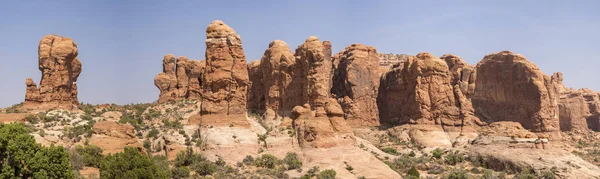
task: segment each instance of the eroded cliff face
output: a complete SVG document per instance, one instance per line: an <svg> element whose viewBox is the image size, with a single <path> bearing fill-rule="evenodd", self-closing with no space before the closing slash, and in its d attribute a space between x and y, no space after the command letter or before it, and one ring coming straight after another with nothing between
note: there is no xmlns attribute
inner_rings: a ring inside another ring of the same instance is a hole
<svg viewBox="0 0 600 179"><path fill-rule="evenodd" d="M335 96L340 104L344 112L344 117L351 126L359 127L362 126L379 126L379 112L376 99L378 94L379 82L380 75L379 72L379 56L374 47L360 44L352 44L336 55L334 62L339 62L334 65L335 69L333 77L333 84L331 91Z"/></svg>
<svg viewBox="0 0 600 179"><path fill-rule="evenodd" d="M77 96L78 92L76 82L82 70L82 65L80 61L77 57L78 53L78 49L76 43L70 38L52 34L44 36L40 41L38 49L38 56L39 68L42 73L42 76L39 87L36 84L31 78L26 78L26 91L24 105L23 107L27 109L49 109L58 108L71 110L76 108L79 102Z"/></svg>
<svg viewBox="0 0 600 179"><path fill-rule="evenodd" d="M411 58L406 62L395 67L382 76L381 86L378 100L380 112L380 118L382 122L394 124L403 124L407 123L437 125L442 124L446 126L461 126L468 125L479 122L478 118L472 115L472 108L469 103L467 98L462 93L458 84L452 85L452 76L446 62L428 53L420 53L415 58Z"/></svg>
<svg viewBox="0 0 600 179"><path fill-rule="evenodd" d="M475 70L476 72L474 92L471 96L476 113L479 117L488 122L503 121L513 121L521 123L525 128L538 132L542 132L555 131L559 129L558 96L551 82L551 78L543 73L536 65L528 61L524 56L507 51L490 54L485 56L482 61L478 63Z"/></svg>
<svg viewBox="0 0 600 179"><path fill-rule="evenodd" d="M562 73L558 72L552 75L551 80L559 96L559 101L558 105L559 109L559 123L561 131L575 131L573 130L583 131L591 129L598 131L598 127L600 118L600 97L598 93L586 88L580 89L568 89L563 83L563 77Z"/></svg>

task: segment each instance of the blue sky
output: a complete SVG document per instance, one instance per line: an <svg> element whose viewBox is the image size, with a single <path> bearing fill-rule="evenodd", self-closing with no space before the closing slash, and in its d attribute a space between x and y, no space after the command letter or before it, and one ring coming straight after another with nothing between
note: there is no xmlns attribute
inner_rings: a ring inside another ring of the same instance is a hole
<svg viewBox="0 0 600 179"><path fill-rule="evenodd" d="M600 81L594 77L600 76L597 69L600 65L600 1L552 1L548 0L516 1L365 1L195 1L70 1L13 1L0 3L0 56L1 60L0 71L0 108L24 101L25 79L30 76L39 84L41 74L37 67L37 44L44 35L52 33L73 38L78 45L83 71L78 80L79 100L88 103L115 103L119 104L151 102L157 99L159 91L153 84L153 77L161 71L163 56L168 53L199 60L204 58L206 26L213 20L223 20L240 34L248 61L260 59L270 41L277 39L284 40L294 49L309 36L316 35L322 40L331 40L334 54L353 43L360 43L376 47L379 52L415 54L428 51L438 56L448 53L459 55L470 64L476 64L486 54L506 50L523 54L549 75L557 71L563 72L566 86L577 88L587 87L600 92Z"/></svg>

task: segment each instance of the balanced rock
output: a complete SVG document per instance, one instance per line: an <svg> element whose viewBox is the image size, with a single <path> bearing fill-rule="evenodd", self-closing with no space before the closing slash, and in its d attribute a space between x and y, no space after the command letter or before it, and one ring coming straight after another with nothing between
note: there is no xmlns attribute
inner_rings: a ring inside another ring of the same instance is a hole
<svg viewBox="0 0 600 179"><path fill-rule="evenodd" d="M525 128L537 132L555 131L559 129L558 99L550 77L546 75L534 64L527 60L524 56L507 51L487 55L476 66L475 86L471 99L477 115L484 120L488 122L503 121L510 121L519 122Z"/></svg>
<svg viewBox="0 0 600 179"><path fill-rule="evenodd" d="M379 126L379 113L376 100L378 92L380 75L379 72L379 58L375 48L371 46L367 46L360 44L352 44L343 51L336 55L334 59L339 59L333 78L333 85L331 91L336 97L341 105L344 112L345 118L351 126Z"/></svg>
<svg viewBox="0 0 600 179"><path fill-rule="evenodd" d="M216 117L232 117L229 115L235 115L245 120L246 104L246 98L249 82L245 55L243 50L240 36L230 27L221 21L217 20L210 23L206 31L206 65L204 74L202 76L201 90L203 95L201 111L201 114L216 114Z"/></svg>
<svg viewBox="0 0 600 179"><path fill-rule="evenodd" d="M80 61L77 57L78 53L78 49L76 43L70 38L60 36L52 34L44 36L39 43L38 52L38 56L39 68L42 73L42 76L39 87L36 84L31 78L26 79L26 91L24 105L23 107L27 109L49 109L54 108L71 109L75 109L79 102L77 96L78 92L76 82L82 70L82 66Z"/></svg>

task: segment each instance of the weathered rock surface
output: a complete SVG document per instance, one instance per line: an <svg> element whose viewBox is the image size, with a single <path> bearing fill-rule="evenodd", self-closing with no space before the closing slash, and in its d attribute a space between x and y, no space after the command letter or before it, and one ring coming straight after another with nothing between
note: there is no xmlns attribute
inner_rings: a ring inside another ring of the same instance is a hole
<svg viewBox="0 0 600 179"><path fill-rule="evenodd" d="M163 57L163 72L158 74L154 79L154 84L160 90L159 103L184 99L192 99L197 100L201 98L200 89L200 79L204 69L205 63L204 61L188 60L188 57L181 56L176 59L174 55L168 54Z"/></svg>
<svg viewBox="0 0 600 179"><path fill-rule="evenodd" d="M414 58L410 57L407 62L395 66L389 71L382 76L381 83L377 100L380 112L380 118L382 122L394 124L403 124L407 123L416 124L441 124L445 126L469 126L473 124L481 124L476 116L472 115L473 111L468 99L462 93L458 85L452 85L452 75L446 62L428 53L420 53Z"/></svg>
<svg viewBox="0 0 600 179"><path fill-rule="evenodd" d="M201 115L212 115L217 118L230 117L240 118L240 120L245 120L247 93L249 83L248 70L240 36L230 27L221 21L217 20L210 23L206 31L206 65L204 74L202 76L201 90L203 95L201 111Z"/></svg>
<svg viewBox="0 0 600 179"><path fill-rule="evenodd" d="M269 48L265 52L260 63L260 69L262 76L262 86L264 102L264 109L273 113L279 116L289 115L292 108L299 104L289 103L293 100L294 96L287 94L287 90L292 90L290 86L292 80L292 69L295 64L295 60L296 60L289 47L286 43L280 40L275 40L269 44Z"/></svg>
<svg viewBox="0 0 600 179"><path fill-rule="evenodd" d="M488 122L503 121L512 121L521 123L525 128L533 131L540 132L555 131L559 129L558 98L549 76L545 75L536 65L528 61L524 56L507 51L486 55L481 62L478 63L476 67L475 87L471 99L477 115L484 120Z"/></svg>
<svg viewBox="0 0 600 179"><path fill-rule="evenodd" d="M339 105L335 100L331 99L324 104L325 115L317 116L316 115L315 111L311 111L310 105L306 104L302 106L297 106L293 109L292 113L298 137L298 142L302 147L323 148L328 148L338 146L350 145L354 143L355 138L350 127L343 118L343 111Z"/></svg>
<svg viewBox="0 0 600 179"><path fill-rule="evenodd" d="M249 84L247 105L248 111L257 114L262 113L265 109L265 100L264 93L263 76L261 68L261 60L253 60L247 65L250 83Z"/></svg>
<svg viewBox="0 0 600 179"><path fill-rule="evenodd" d="M560 129L563 131L582 130L586 130L590 129L594 130L598 130L598 126L600 118L600 98L598 93L586 88L576 90L567 88L563 83L563 77L562 73L558 72L552 75L551 80L559 96L559 101L558 105L559 109L559 113Z"/></svg>
<svg viewBox="0 0 600 179"><path fill-rule="evenodd" d="M447 62L450 74L452 78L451 83L454 86L458 85L459 89L464 95L468 95L472 93L474 89L474 67L470 66L458 56L450 54L446 54L439 58Z"/></svg>
<svg viewBox="0 0 600 179"><path fill-rule="evenodd" d="M125 146L134 147L139 149L145 153L145 151L141 144L138 140L135 134L134 127L128 124L118 124L113 121L100 121L95 123L92 129L93 130L93 134L90 140L90 144L95 145L103 149L103 154L111 154L115 153L122 152Z"/></svg>
<svg viewBox="0 0 600 179"><path fill-rule="evenodd" d="M24 105L23 107L27 109L44 109L59 108L73 110L79 103L77 96L78 92L76 82L82 70L82 66L80 61L77 57L78 53L78 49L76 43L70 38L52 34L44 36L39 43L38 52L38 56L39 68L42 73L42 76L39 87L36 84L31 78L26 78L26 91Z"/></svg>
<svg viewBox="0 0 600 179"><path fill-rule="evenodd" d="M375 48L370 46L366 46L361 44L352 44L343 51L336 55L336 59L339 59L339 64L334 65L337 67L333 76L333 85L331 91L335 96L341 105L344 112L344 117L351 126L379 126L379 112L376 101L379 85L379 58Z"/></svg>

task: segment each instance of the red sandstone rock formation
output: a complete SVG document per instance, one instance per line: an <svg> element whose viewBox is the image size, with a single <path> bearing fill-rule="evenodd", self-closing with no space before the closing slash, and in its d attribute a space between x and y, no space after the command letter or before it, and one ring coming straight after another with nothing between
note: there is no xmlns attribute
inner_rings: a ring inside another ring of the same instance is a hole
<svg viewBox="0 0 600 179"><path fill-rule="evenodd" d="M583 130L593 129L594 130L598 130L598 122L600 119L600 97L598 93L586 88L576 90L567 88L563 83L563 77L562 73L558 72L552 75L551 81L559 95L559 101L558 105L559 109L559 114L560 128L562 131Z"/></svg>
<svg viewBox="0 0 600 179"><path fill-rule="evenodd" d="M38 49L38 54L39 68L42 73L42 76L39 87L36 84L31 78L26 78L26 91L24 105L23 107L27 109L49 109L54 108L71 109L75 109L79 102L77 96L78 92L76 82L78 77L82 70L80 61L77 57L78 53L77 45L72 39L56 35L46 35L40 41Z"/></svg>
<svg viewBox="0 0 600 179"><path fill-rule="evenodd" d="M311 111L310 105L306 104L302 106L297 106L292 110L293 117L297 132L298 142L302 147L325 148L346 145L352 145L355 140L352 130L343 117L344 113L339 105L335 100L330 98L324 105L325 115L316 116L315 111Z"/></svg>
<svg viewBox="0 0 600 179"><path fill-rule="evenodd" d="M477 115L481 118L489 122L502 121L513 121L521 123L524 128L537 132L554 131L559 130L558 116L557 94L551 83L551 78L543 73L536 65L528 61L524 56L507 51L501 52L487 55L476 66L475 86L474 91L471 97Z"/></svg>
<svg viewBox="0 0 600 179"><path fill-rule="evenodd" d="M192 99L197 100L201 99L200 83L200 79L204 70L205 61L188 60L188 57L181 56L176 59L172 54L166 54L163 59L163 72L158 74L154 79L155 86L160 90L159 103L184 99Z"/></svg>
<svg viewBox="0 0 600 179"><path fill-rule="evenodd" d="M333 84L331 92L335 94L338 101L341 105L344 112L344 116L350 125L355 126L379 126L379 112L376 99L378 93L380 73L379 72L379 58L375 48L370 46L366 46L361 44L353 44L335 56L336 62L338 58L340 63L336 65L335 73L333 77Z"/></svg>
<svg viewBox="0 0 600 179"><path fill-rule="evenodd" d="M474 123L481 124L478 118L473 115L473 110L468 100L459 89L458 85L452 85L452 76L447 63L428 53L420 53L415 58L409 57L408 61L396 66L382 76L381 86L379 90L378 102L380 113L380 118L382 122L397 124L411 123L416 124L443 124L443 126L469 126Z"/></svg>
<svg viewBox="0 0 600 179"><path fill-rule="evenodd" d="M205 115L214 114L218 117L231 117L234 115L245 118L246 106L246 98L249 81L248 76L248 71L246 65L246 61L240 37L233 29L221 21L217 20L210 23L206 31L207 40L206 41L206 64L205 71L202 77L201 89L203 96L201 114Z"/></svg>

